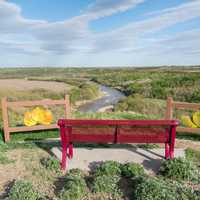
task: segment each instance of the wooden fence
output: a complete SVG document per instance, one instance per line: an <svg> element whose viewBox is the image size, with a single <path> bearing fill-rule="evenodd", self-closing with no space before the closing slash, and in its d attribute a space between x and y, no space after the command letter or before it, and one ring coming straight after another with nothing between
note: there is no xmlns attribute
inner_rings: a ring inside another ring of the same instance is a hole
<svg viewBox="0 0 200 200"><path fill-rule="evenodd" d="M24 126L10 127L9 124L8 108L10 107L14 108L19 107L29 107L36 106L55 105L63 105L65 110L65 117L66 119L70 118L71 113L69 97L68 95L65 95L65 99L59 100L44 99L44 100L24 101L9 102L7 99L7 97L2 98L2 109L3 121L4 137L4 141L6 142L10 140L10 133L15 132L24 132L42 130L49 130L58 128L57 124L43 125L38 125L27 127L29 126Z"/></svg>
<svg viewBox="0 0 200 200"><path fill-rule="evenodd" d="M71 109L70 105L69 96L65 94L65 99L59 100L43 99L45 100L24 101L9 102L6 97L2 98L2 108L3 120L4 138L5 142L9 141L10 139L10 133L15 132L24 132L42 130L46 130L57 129L58 125L56 124L44 125L38 125L27 127L29 126L24 126L10 127L9 125L8 108L10 107L14 108L15 107L30 107L35 106L56 105L63 105L65 110L65 118L69 120L71 113ZM174 101L170 96L167 100L166 119L173 119L173 113L175 108L178 109L183 109L196 110L200 109L200 103L194 103L178 102ZM178 126L180 127L177 127L177 132L189 132L193 133L200 134L200 128L196 128L182 127Z"/></svg>
<svg viewBox="0 0 200 200"><path fill-rule="evenodd" d="M177 108L175 109L185 110L185 109L197 111L199 108L200 110L200 103L192 103L180 102L172 101L174 100L170 97L168 97L167 101L166 118L167 119L173 119L173 117L174 109ZM183 127L179 126L178 128L177 126L177 132L183 132L200 134L200 128L195 128Z"/></svg>

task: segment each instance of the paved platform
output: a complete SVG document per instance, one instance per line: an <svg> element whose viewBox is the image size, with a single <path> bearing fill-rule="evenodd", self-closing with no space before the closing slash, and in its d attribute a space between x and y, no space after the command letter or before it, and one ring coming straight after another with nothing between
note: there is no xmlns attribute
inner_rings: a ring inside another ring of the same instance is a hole
<svg viewBox="0 0 200 200"><path fill-rule="evenodd" d="M147 150L139 148L105 148L74 148L74 156L72 160L68 160L67 169L78 168L82 169L83 170L90 170L98 164L104 161L110 160L114 160L119 162L122 163L129 162L133 162L138 163L143 165L147 173L154 173L158 172L161 163L164 158L164 152L165 152L164 148L148 149ZM60 160L61 160L61 149L56 147L51 149L52 153ZM175 157L184 157L185 155L184 149L175 149Z"/></svg>

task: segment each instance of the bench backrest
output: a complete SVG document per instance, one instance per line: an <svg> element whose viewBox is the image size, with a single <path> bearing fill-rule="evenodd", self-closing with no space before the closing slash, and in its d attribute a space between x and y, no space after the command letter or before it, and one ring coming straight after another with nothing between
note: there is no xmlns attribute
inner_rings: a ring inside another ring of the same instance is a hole
<svg viewBox="0 0 200 200"><path fill-rule="evenodd" d="M65 133L68 140L72 142L102 142L125 143L132 142L137 143L164 143L169 141L172 128L178 125L178 120L77 120L73 119L69 120L65 119L61 119L57 122L61 129L61 133Z"/></svg>

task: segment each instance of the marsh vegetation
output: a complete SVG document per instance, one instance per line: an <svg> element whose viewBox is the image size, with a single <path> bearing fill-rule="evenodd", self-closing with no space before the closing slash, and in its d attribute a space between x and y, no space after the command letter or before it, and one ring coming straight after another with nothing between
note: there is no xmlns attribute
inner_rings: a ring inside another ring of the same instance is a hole
<svg viewBox="0 0 200 200"><path fill-rule="evenodd" d="M159 173L155 175L149 175L145 173L142 166L132 163L128 163L124 165L112 161L104 163L89 173L78 170L72 171L66 175L61 172L59 166L59 162L53 157L49 155L50 148L60 144L56 143L49 144L47 143L40 143L38 140L46 138L59 137L57 130L45 131L12 134L12 142L5 145L1 134L0 141L0 198L7 198L7 200L24 199L49 199L53 200L58 199L90 199L94 200L103 199L118 199L122 200L135 199L158 199L200 199L199 170L200 155L199 148L199 142L193 142L192 140L200 141L200 135L184 134L178 135L179 138L189 139L191 140L178 140L177 146L186 147L186 159L181 160L177 159L172 162L164 161ZM151 68L147 69L121 68L106 68L22 68L0 69L0 98L7 96L10 101L21 100L44 99L44 98L59 99L64 98L65 93L69 94L73 109L72 118L107 119L157 119L164 118L166 99L167 96L172 96L176 101L200 102L200 68ZM117 103L112 111L100 113L85 113L77 111L77 102L93 100L101 96L98 84L105 85L118 90L125 94L126 98ZM26 108L19 108L14 110L9 111L11 126L21 126L23 123L23 114ZM59 118L65 115L62 106L50 107L54 114L54 123ZM140 145L141 148L157 148L160 146L152 145ZM2 120L0 117L0 124L2 128Z"/></svg>

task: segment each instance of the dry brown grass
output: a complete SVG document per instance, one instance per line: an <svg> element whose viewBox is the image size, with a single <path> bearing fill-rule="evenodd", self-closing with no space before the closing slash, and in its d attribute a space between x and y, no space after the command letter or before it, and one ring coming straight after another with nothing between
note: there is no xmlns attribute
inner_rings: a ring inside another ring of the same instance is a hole
<svg viewBox="0 0 200 200"><path fill-rule="evenodd" d="M49 155L47 152L39 148L35 148L31 149L17 149L6 152L7 157L14 160L14 163L12 163L4 165L0 165L0 197L3 193L5 196L6 187L15 180L24 179L32 182L35 187L41 192L51 198L55 197L54 191L55 187L54 182L56 181L57 175L54 173L45 169L40 162L40 159L44 157L48 157Z"/></svg>

